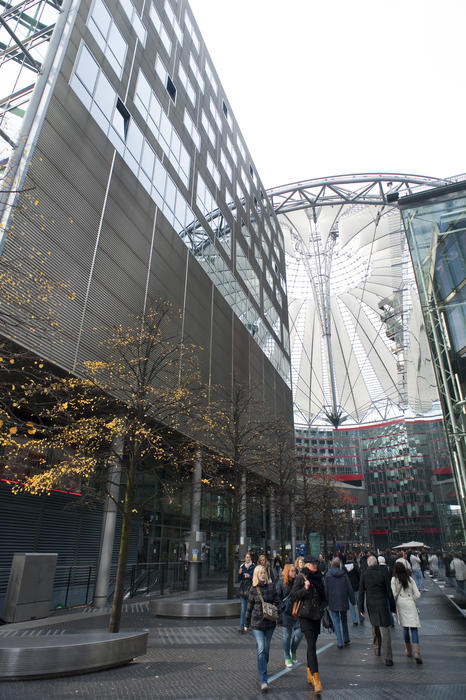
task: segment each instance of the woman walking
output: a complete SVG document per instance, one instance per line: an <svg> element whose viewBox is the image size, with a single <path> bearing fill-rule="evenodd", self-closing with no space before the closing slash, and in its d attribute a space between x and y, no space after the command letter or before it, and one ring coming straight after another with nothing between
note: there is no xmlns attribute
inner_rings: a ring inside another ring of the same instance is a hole
<svg viewBox="0 0 466 700"><path fill-rule="evenodd" d="M290 668L297 663L296 653L303 636L299 620L292 617L292 612L293 602L291 599L291 592L297 576L297 572L296 567L292 564L286 564L283 570L282 575L277 588L279 597L282 604L282 645L284 653L286 667Z"/></svg>
<svg viewBox="0 0 466 700"><path fill-rule="evenodd" d="M253 564L251 554L247 551L244 562L240 567L238 574L239 592L241 607L240 623L239 632L244 633L244 625L247 606L248 602L249 592L252 582L255 565Z"/></svg>
<svg viewBox="0 0 466 700"><path fill-rule="evenodd" d="M268 686L267 666L269 658L269 650L272 637L276 624L275 622L264 618L263 611L263 602L273 603L279 609L280 602L274 585L273 585L265 567L261 565L257 565L254 570L252 584L250 589L245 620L244 632L251 628L256 642L257 660L260 683L260 688L262 692L267 692Z"/></svg>
<svg viewBox="0 0 466 700"><path fill-rule="evenodd" d="M269 561L264 554L259 556L257 564L265 567L267 571L267 576L275 586L277 577L275 572Z"/></svg>
<svg viewBox="0 0 466 700"><path fill-rule="evenodd" d="M353 591L355 601L354 604L349 600L349 606L352 618L353 626L358 626L359 622L363 622L364 618L360 616L358 605L359 592L360 574L358 565L354 555L350 554L347 559L345 566Z"/></svg>
<svg viewBox="0 0 466 700"><path fill-rule="evenodd" d="M295 562L295 566L298 574L302 572L305 565L305 560L303 556L299 556L296 560Z"/></svg>
<svg viewBox="0 0 466 700"><path fill-rule="evenodd" d="M322 692L322 686L319 674L316 650L317 639L320 632L321 620L326 604L325 592L321 573L318 569L318 560L311 557L306 562L302 572L297 577L291 593L292 602L300 601L299 618L301 629L306 639L307 645L307 679L309 684L313 686L315 692Z"/></svg>
<svg viewBox="0 0 466 700"><path fill-rule="evenodd" d="M394 575L391 580L391 587L396 604L396 611L399 624L403 627L406 655L410 658L413 654L417 664L423 664L420 653L418 628L420 628L420 623L418 611L415 601L422 597L414 580L409 574L405 566L401 563L395 563L394 570Z"/></svg>

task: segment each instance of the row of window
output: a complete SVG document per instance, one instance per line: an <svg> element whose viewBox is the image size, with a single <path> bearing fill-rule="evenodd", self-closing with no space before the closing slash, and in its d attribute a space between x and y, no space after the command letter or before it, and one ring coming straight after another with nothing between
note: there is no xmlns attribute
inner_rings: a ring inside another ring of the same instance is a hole
<svg viewBox="0 0 466 700"><path fill-rule="evenodd" d="M86 45L82 42L70 81L70 85L157 205L206 270L227 301L283 378L289 385L289 364L283 352L262 320L260 314L244 292L219 252L212 253L215 247L204 230L202 245L199 245L199 224L197 228L197 238L193 237L195 216L182 194L156 155L151 145L141 131ZM149 124L148 104L151 112L150 120L156 111L155 105L159 104L152 90L147 103L147 83L141 71L138 77L138 108L147 112L145 118ZM218 209L213 198L207 200L209 190L198 176L198 206L208 214ZM174 130L170 123L164 127L163 109L160 116L153 121L154 127L159 129L168 148L172 148ZM260 308L260 285L258 280L257 293L254 297ZM231 228L225 228L231 241Z"/></svg>
<svg viewBox="0 0 466 700"><path fill-rule="evenodd" d="M189 180L190 158L180 139L151 89L148 81L140 72L136 89L135 102L187 189ZM119 78L121 77L127 52L127 46L103 0L94 0L88 20L88 27ZM155 60L155 70L172 100L175 101L177 90L160 55ZM162 20L153 3L151 3L150 18L168 53L171 49L171 42ZM275 241L274 246L275 260L271 261L279 287L285 291L285 280L280 271L280 250ZM198 150L201 146L200 134L189 114L185 109L184 122ZM201 111L201 123L215 149L216 143L216 132L205 111ZM194 105L195 103L195 92L183 66L180 62L178 72L181 81ZM220 173L211 155L207 155L207 166L218 189L221 182ZM220 162L228 179L233 183L233 169L224 151L220 148ZM204 83L194 56L191 51L189 60L190 68L200 87L204 90ZM254 199L256 210L264 215L264 228L270 239L275 232L271 227L267 214L263 213L255 194ZM211 97L209 101L210 110L218 129L222 131L222 119ZM130 0L122 4L128 17L131 21L137 13ZM226 142L227 148L233 161L237 164L237 156L231 140L227 135ZM170 21L176 22L170 4L165 0L165 11ZM237 180L237 195L244 204L246 199L240 184ZM271 259L270 243L264 239L263 247L268 259ZM173 26L178 39L182 44L182 33L178 23ZM266 276L269 287L274 288L271 272L266 268ZM251 226L260 237L255 219L251 215ZM250 185L242 166L240 171L243 182ZM226 202L233 203L232 195L226 190ZM255 181L254 170L250 164L249 169L251 180ZM244 147L237 136L240 152L245 155ZM230 119L227 107L223 101L223 110L226 117ZM255 249L260 265L262 258L258 248ZM281 304L282 300L277 290L277 301ZM209 67L208 76L213 77L212 71ZM265 197L261 191L261 197L265 203ZM145 36L140 39L145 43Z"/></svg>

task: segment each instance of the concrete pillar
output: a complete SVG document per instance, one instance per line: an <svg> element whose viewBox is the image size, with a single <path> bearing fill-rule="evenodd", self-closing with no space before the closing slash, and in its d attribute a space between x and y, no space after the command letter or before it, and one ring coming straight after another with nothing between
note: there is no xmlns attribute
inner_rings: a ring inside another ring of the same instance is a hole
<svg viewBox="0 0 466 700"><path fill-rule="evenodd" d="M99 556L94 594L94 606L98 608L103 608L107 606L108 602L108 593L115 533L118 510L117 502L118 504L121 475L121 471L119 459L116 455L121 455L123 450L123 445L120 437L113 443L115 453L108 464L107 492L104 507Z"/></svg>
<svg viewBox="0 0 466 700"><path fill-rule="evenodd" d="M201 512L202 464L201 453L198 451L194 463L194 467L192 475L191 519L191 528L190 532L191 550L196 539L196 535L200 530ZM192 562L192 551L190 551L189 578L189 592L196 592L198 588L199 568L201 564L201 558L199 555L197 561Z"/></svg>
<svg viewBox="0 0 466 700"><path fill-rule="evenodd" d="M241 560L243 558L248 549L247 536L247 477L245 469L242 474L241 483L241 489L239 511L239 556Z"/></svg>
<svg viewBox="0 0 466 700"><path fill-rule="evenodd" d="M273 487L271 487L269 493L269 515L270 529L269 538L271 554L271 559L277 553L278 545L276 534L276 513L275 498L273 490Z"/></svg>
<svg viewBox="0 0 466 700"><path fill-rule="evenodd" d="M291 538L291 560L293 563L296 559L296 523L295 502L295 498L293 492L290 496L290 516Z"/></svg>

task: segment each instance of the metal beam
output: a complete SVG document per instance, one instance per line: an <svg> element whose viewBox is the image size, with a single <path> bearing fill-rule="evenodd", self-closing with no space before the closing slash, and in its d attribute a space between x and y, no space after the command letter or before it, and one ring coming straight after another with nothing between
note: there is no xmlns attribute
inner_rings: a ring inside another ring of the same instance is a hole
<svg viewBox="0 0 466 700"><path fill-rule="evenodd" d="M3 16L0 16L0 24L4 27L7 32L13 39L17 45L21 50L31 66L38 72L40 71L41 65L38 61L35 60L26 47L23 43L15 33L8 25Z"/></svg>

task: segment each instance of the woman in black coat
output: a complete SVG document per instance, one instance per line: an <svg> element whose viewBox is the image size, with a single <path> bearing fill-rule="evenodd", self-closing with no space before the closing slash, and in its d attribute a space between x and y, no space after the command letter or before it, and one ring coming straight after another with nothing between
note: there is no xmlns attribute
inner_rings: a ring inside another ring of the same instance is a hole
<svg viewBox="0 0 466 700"><path fill-rule="evenodd" d="M307 680L314 688L315 693L323 690L318 670L316 650L316 643L320 630L321 620L326 604L325 592L321 574L318 568L318 561L314 558L309 558L306 563L302 572L297 577L291 593L291 600L301 602L299 613L299 618L302 632L306 638L307 646Z"/></svg>
<svg viewBox="0 0 466 700"><path fill-rule="evenodd" d="M385 662L387 666L392 666L393 662L390 631L390 627L392 623L391 612L396 612L396 606L391 588L386 575L381 569L375 556L370 556L367 561L368 567L361 576L359 596L360 613L364 613L366 603L369 616L373 629L373 639L375 655L380 657L382 645L385 651Z"/></svg>

